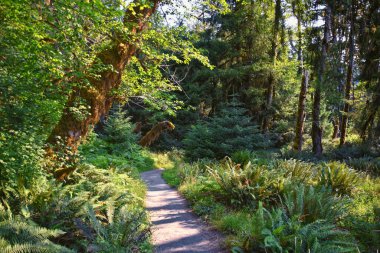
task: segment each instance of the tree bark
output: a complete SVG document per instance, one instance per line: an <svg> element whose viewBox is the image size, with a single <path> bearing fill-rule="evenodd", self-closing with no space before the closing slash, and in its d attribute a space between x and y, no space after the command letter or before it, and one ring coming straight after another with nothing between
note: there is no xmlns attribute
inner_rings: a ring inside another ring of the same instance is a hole
<svg viewBox="0 0 380 253"><path fill-rule="evenodd" d="M328 2L326 3L325 16L324 35L322 43L322 49L317 81L314 94L312 114L312 140L313 148L312 146L313 153L317 156L321 156L323 151L322 142L322 130L320 120L321 93L324 76L328 45L330 31L331 13L331 9Z"/></svg>
<svg viewBox="0 0 380 253"><path fill-rule="evenodd" d="M263 118L262 125L262 132L264 133L268 131L271 120L271 112L273 100L273 96L275 83L275 79L274 75L273 70L271 70L268 79L268 85L266 93L265 114ZM276 64L277 56L278 38L280 22L282 14L281 4L281 0L276 0L275 5L275 17L273 29L273 34L271 52L271 59L273 66L273 68Z"/></svg>
<svg viewBox="0 0 380 253"><path fill-rule="evenodd" d="M339 137L339 119L338 117L334 117L332 120L333 129L333 133L331 138L334 140L335 139Z"/></svg>
<svg viewBox="0 0 380 253"><path fill-rule="evenodd" d="M308 89L309 73L308 71L304 69L303 63L302 44L302 27L301 23L302 17L300 6L299 7L300 2L293 2L293 12L297 18L298 47L298 53L297 51L299 65L298 70L298 74L302 75L301 80L301 86L299 96L298 109L297 114L297 118L295 130L295 137L293 145L293 150L298 151L298 152L302 151L303 139L304 123L306 115L305 111L307 90Z"/></svg>
<svg viewBox="0 0 380 253"><path fill-rule="evenodd" d="M297 117L296 130L295 129L296 135L294 140L293 149L297 151L302 151L302 147L303 141L302 137L304 128L304 124L306 113L305 115L306 97L307 91L309 78L309 74L307 70L305 70L302 77L301 88L299 96L298 109Z"/></svg>
<svg viewBox="0 0 380 253"><path fill-rule="evenodd" d="M314 94L313 104L312 117L312 140L313 148L312 146L313 153L317 156L321 156L322 152L323 152L322 141L322 129L320 125L320 113L321 93L321 89L320 87L316 87Z"/></svg>
<svg viewBox="0 0 380 253"><path fill-rule="evenodd" d="M133 55L135 54L137 49L135 36L146 28L146 24L148 19L156 9L160 0L150 0L150 7L142 8L138 5L132 9L128 9L125 14L123 22L125 26L129 28L130 41L120 41L120 38L115 39L110 48L102 52L97 56L96 61L100 61L105 65L113 67L99 73L99 78L88 77L89 85L76 86L69 95L68 99L63 110L62 116L50 135L47 141L50 145L48 153L55 152L62 149L62 144L65 148L69 148L73 152L75 152L80 142L87 134L90 126L96 124L102 115L106 114L110 109L114 99L112 91L120 85L123 71ZM73 110L79 101L83 102L90 108L84 116L80 117ZM61 179L75 168L64 168L55 174L57 178ZM57 140L58 135L61 139L61 143Z"/></svg>
<svg viewBox="0 0 380 253"><path fill-rule="evenodd" d="M354 1L352 4L351 13L351 17L350 26L351 26L349 42L349 60L347 70L347 75L345 89L345 100L342 118L341 132L340 141L340 146L344 145L346 140L346 136L348 121L348 114L350 107L350 102L349 104L350 99L351 89L353 81L353 72L354 56L355 50L354 37L355 15L354 17L355 13Z"/></svg>
<svg viewBox="0 0 380 253"><path fill-rule="evenodd" d="M368 101L364 111L362 127L361 128L360 135L363 140L366 140L367 132L371 132L368 130L373 123L376 115L379 110L380 106L380 78L379 80L374 91L372 101Z"/></svg>

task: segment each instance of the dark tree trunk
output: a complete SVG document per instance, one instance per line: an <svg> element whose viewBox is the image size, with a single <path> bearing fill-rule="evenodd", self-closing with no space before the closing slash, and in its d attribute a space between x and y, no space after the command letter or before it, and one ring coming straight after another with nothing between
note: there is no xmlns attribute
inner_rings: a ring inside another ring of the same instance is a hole
<svg viewBox="0 0 380 253"><path fill-rule="evenodd" d="M313 102L312 119L312 139L313 149L312 147L313 152L316 156L320 156L321 155L323 150L322 145L322 129L320 125L320 113L321 93L321 89L322 88L318 87L315 89Z"/></svg>
<svg viewBox="0 0 380 253"><path fill-rule="evenodd" d="M354 39L355 13L355 9L354 2L352 3L350 27L349 50L349 60L347 70L347 75L345 89L345 100L342 118L341 130L340 141L340 146L344 145L345 143L347 130L348 120L348 114L350 107L350 102L349 104L350 99L351 89L353 81L353 69L355 48Z"/></svg>
<svg viewBox="0 0 380 253"><path fill-rule="evenodd" d="M360 134L362 139L365 140L367 135L367 133L369 128L373 123L375 119L375 117L380 107L380 80L379 80L376 87L372 100L373 101L368 101L367 106L366 106L363 118L363 123L361 128L361 132Z"/></svg>
<svg viewBox="0 0 380 253"><path fill-rule="evenodd" d="M307 70L305 70L302 77L301 88L299 96L298 108L297 119L295 134L296 134L293 146L293 149L298 151L302 151L302 147L303 141L302 137L303 133L305 117L306 116L305 111L306 101L307 87L308 89L309 74Z"/></svg>
<svg viewBox="0 0 380 253"><path fill-rule="evenodd" d="M60 120L53 130L47 141L50 145L48 155L61 149L62 144L73 152L75 152L82 138L86 137L90 126L96 124L102 115L106 114L110 109L114 99L112 91L120 85L123 71L133 55L136 53L136 42L134 36L144 30L148 19L156 9L159 1L157 0L150 1L151 7L142 9L138 6L130 10L125 11L124 24L130 28L130 41L120 41L118 38L111 47L98 55L96 59L104 64L112 67L98 74L100 77L96 79L91 77L87 78L91 85L84 85L75 87L69 96L64 109ZM78 101L85 102L89 107L89 111L83 116L79 118L73 109ZM56 178L61 179L75 169L73 168L63 168L56 172ZM58 135L63 143L56 142Z"/></svg>
<svg viewBox="0 0 380 253"><path fill-rule="evenodd" d="M272 106L274 89L275 81L273 70L271 70L269 76L268 81L268 85L266 93L266 95L265 112L262 123L262 130L264 133L268 131L270 124L272 115ZM271 52L271 61L272 59L273 66L275 66L277 57L278 39L279 30L282 13L281 4L281 0L276 0L275 7L275 17L273 30L273 34Z"/></svg>
<svg viewBox="0 0 380 253"><path fill-rule="evenodd" d="M322 85L324 81L323 79L325 69L327 54L328 43L330 31L331 9L327 2L325 12L325 16L324 35L322 43L322 49L319 69L318 74L318 78L315 89L314 96L312 114L312 140L313 148L312 146L313 153L317 156L321 156L323 151L322 142L322 131L320 119L320 113Z"/></svg>
<svg viewBox="0 0 380 253"><path fill-rule="evenodd" d="M302 75L301 82L301 87L299 95L298 109L297 114L297 119L295 131L295 137L293 145L293 150L302 151L303 137L304 123L306 115L305 111L306 101L307 90L308 88L309 74L307 70L304 70L303 64L302 45L302 27L301 22L302 18L302 14L299 6L296 5L296 3L293 3L293 11L297 19L298 46L298 50L297 54L299 63L298 74Z"/></svg>
<svg viewBox="0 0 380 253"><path fill-rule="evenodd" d="M332 121L333 129L333 133L331 138L334 140L335 139L339 137L339 119L338 117L334 117Z"/></svg>

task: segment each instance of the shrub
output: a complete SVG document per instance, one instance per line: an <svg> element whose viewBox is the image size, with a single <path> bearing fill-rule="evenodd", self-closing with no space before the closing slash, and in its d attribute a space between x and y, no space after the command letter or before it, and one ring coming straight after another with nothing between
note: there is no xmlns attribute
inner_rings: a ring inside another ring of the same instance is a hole
<svg viewBox="0 0 380 253"><path fill-rule="evenodd" d="M242 151L237 151L232 154L231 157L232 161L238 164L244 165L251 161L254 157L254 155L248 150L240 150Z"/></svg>
<svg viewBox="0 0 380 253"><path fill-rule="evenodd" d="M347 167L345 164L337 162L331 162L326 164L322 164L320 171L318 180L320 185L323 185L332 189L335 193L340 194L351 194L352 192L357 186L360 181L359 174L353 170Z"/></svg>
<svg viewBox="0 0 380 253"><path fill-rule="evenodd" d="M53 194L51 199L44 209L39 210L39 214L34 216L34 219L48 227L58 227L67 232L63 237L65 242L72 248L79 250L90 246L99 249L104 252L106 249L131 251L143 243L146 238L148 225L143 206L143 199L145 192L145 188L142 183L125 173L121 173L115 169L99 169L89 165L81 165L74 174L70 184L57 189Z"/></svg>
<svg viewBox="0 0 380 253"><path fill-rule="evenodd" d="M357 252L356 246L348 232L338 229L334 224L321 220L316 220L315 222L307 224L300 221L297 216L288 216L280 209L273 209L271 212L264 208L260 201L257 209L252 215L249 226L247 226L247 231L242 232L241 238L244 238L242 242L242 249L246 252L291 252L308 253L331 252Z"/></svg>
<svg viewBox="0 0 380 253"><path fill-rule="evenodd" d="M12 216L9 212L5 212L4 208L0 206L0 249L5 253L28 252L49 252L53 253L58 252L66 253L74 252L49 240L58 237L64 234L64 232L56 229L49 229L41 227L31 221L27 221L19 216Z"/></svg>
<svg viewBox="0 0 380 253"><path fill-rule="evenodd" d="M347 200L338 197L333 194L330 189L320 188L314 188L313 186L297 185L292 184L287 186L284 194L282 203L288 215L292 217L294 216L298 216L300 220L304 221L308 223L314 222L320 219L326 220L330 222L335 222L342 219L347 213Z"/></svg>
<svg viewBox="0 0 380 253"><path fill-rule="evenodd" d="M92 132L89 137L87 142L80 147L80 152L85 159L85 161L101 168L116 167L120 169L135 170L135 172L142 171L153 168L154 161L150 158L148 153L138 145L137 140L138 136L133 133L133 124L131 124L129 120L123 112L117 111L110 116L104 128L104 134L99 136Z"/></svg>
<svg viewBox="0 0 380 253"><path fill-rule="evenodd" d="M44 151L42 147L35 138L35 136L27 132L17 131L12 130L7 133L0 133L0 199L2 203L7 202L15 213L16 212L20 211L21 207L33 201L32 196L35 196L44 191L43 187L39 187L40 184L44 184L47 179L44 169L44 163L43 159Z"/></svg>
<svg viewBox="0 0 380 253"><path fill-rule="evenodd" d="M277 170L282 172L284 178L289 182L300 182L308 184L311 184L315 177L316 171L312 164L292 159L288 160L275 160L273 163L273 170Z"/></svg>
<svg viewBox="0 0 380 253"><path fill-rule="evenodd" d="M235 99L216 116L207 121L200 121L186 134L184 139L185 155L189 160L195 160L203 158L215 158L219 159L240 150L250 150L258 146L265 145L263 136L259 132L258 128L251 123L250 117L246 116L246 110L239 105Z"/></svg>
<svg viewBox="0 0 380 253"><path fill-rule="evenodd" d="M229 199L230 204L235 205L255 205L257 200L267 201L272 200L277 195L278 191L276 184L276 178L275 173L269 172L267 166L261 166L253 165L249 162L243 166L233 163L231 159L227 157L224 162L219 167L213 168L209 167L209 172L225 193L225 194Z"/></svg>
<svg viewBox="0 0 380 253"><path fill-rule="evenodd" d="M371 157L360 157L362 158L357 158L349 159L345 161L348 165L356 170L365 172L371 174L375 176L379 176L380 174L380 159L379 157L375 158Z"/></svg>
<svg viewBox="0 0 380 253"><path fill-rule="evenodd" d="M110 152L114 154L124 155L126 153L132 153L137 151L141 149L137 142L139 137L133 133L134 125L130 122L130 118L127 117L125 112L120 110L116 110L108 119L104 128L105 134L100 137L107 142L110 146Z"/></svg>
<svg viewBox="0 0 380 253"><path fill-rule="evenodd" d="M204 159L202 160L198 160L198 161L191 164L186 163L181 165L178 169L178 178L179 176L181 182L186 181L184 180L189 181L197 179L198 177L207 176L208 176L209 172L208 171L208 166L213 166L213 162L209 160Z"/></svg>

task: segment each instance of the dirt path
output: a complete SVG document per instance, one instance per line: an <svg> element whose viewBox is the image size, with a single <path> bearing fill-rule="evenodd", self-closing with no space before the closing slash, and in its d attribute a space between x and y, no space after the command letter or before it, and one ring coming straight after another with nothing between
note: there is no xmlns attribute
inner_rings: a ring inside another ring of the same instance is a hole
<svg viewBox="0 0 380 253"><path fill-rule="evenodd" d="M153 244L157 253L186 252L203 252L207 253L226 252L220 245L222 237L219 233L211 229L195 215L191 211L185 199L179 195L177 191L165 183L161 176L162 170L152 170L141 174L142 178L146 183L148 187L146 206L153 224L152 233Z"/></svg>

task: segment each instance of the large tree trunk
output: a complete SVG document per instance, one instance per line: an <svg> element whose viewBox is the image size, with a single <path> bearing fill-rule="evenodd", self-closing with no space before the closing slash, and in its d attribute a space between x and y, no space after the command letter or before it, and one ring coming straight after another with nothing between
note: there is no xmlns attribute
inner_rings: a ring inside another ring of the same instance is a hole
<svg viewBox="0 0 380 253"><path fill-rule="evenodd" d="M271 113L272 107L273 97L275 81L273 70L271 70L269 76L268 81L268 85L266 93L265 114L263 118L262 125L262 130L264 133L268 131L271 120L272 112ZM280 22L282 14L281 4L281 0L276 0L275 7L275 17L273 29L273 34L271 52L271 58L273 66L275 66L277 58L278 37L280 25Z"/></svg>
<svg viewBox="0 0 380 253"><path fill-rule="evenodd" d="M380 78L373 93L373 96L372 101L368 101L364 111L362 127L361 128L360 134L362 139L365 140L367 135L371 135L370 134L366 132L370 132L369 129L370 127L373 123L375 119L377 113L380 107Z"/></svg>
<svg viewBox="0 0 380 253"><path fill-rule="evenodd" d="M328 3L326 3L325 16L324 35L322 43L322 49L317 81L314 94L312 114L312 136L313 152L316 156L320 156L323 152L322 141L322 130L320 120L321 93L325 69L327 54L328 43L330 31L331 9Z"/></svg>
<svg viewBox="0 0 380 253"><path fill-rule="evenodd" d="M133 55L136 53L136 35L144 30L148 19L156 9L158 4L159 0L151 0L149 8L140 8L139 4L136 8L126 10L124 21L124 25L129 28L130 41L120 41L120 38L115 39L114 44L108 49L98 55L96 61L101 61L104 65L113 66L99 73L99 78L88 77L87 79L91 85L84 85L75 87L70 94L66 103L60 120L53 130L47 141L51 147L48 153L55 152L61 149L62 145L67 148L72 152L75 152L82 138L86 137L90 126L96 124L102 115L106 114L110 109L114 99L112 91L120 85L123 71ZM78 113L73 109L79 101L89 106L89 111L84 115L78 118ZM56 178L62 179L75 168L63 168L56 173ZM57 139L58 135L61 139L60 143Z"/></svg>
<svg viewBox="0 0 380 253"><path fill-rule="evenodd" d="M293 6L293 11L297 18L297 22L298 44L298 53L297 51L299 64L298 73L302 75L301 82L301 86L299 96L296 127L295 130L295 137L293 145L293 150L302 151L303 137L304 123L306 115L305 111L306 101L307 87L308 89L309 74L307 70L304 70L303 64L302 45L302 28L301 24L302 16L300 6L297 6L295 2Z"/></svg>
<svg viewBox="0 0 380 253"><path fill-rule="evenodd" d="M345 145L346 136L348 121L348 114L350 107L350 102L349 104L350 99L351 89L353 81L353 68L355 48L354 39L354 31L355 21L354 23L355 17L355 11L354 2L352 3L350 27L349 50L349 60L347 70L347 75L345 89L345 101L342 118L341 132L340 141L340 145L341 147L344 143Z"/></svg>
<svg viewBox="0 0 380 253"><path fill-rule="evenodd" d="M293 149L298 151L302 151L302 147L303 141L302 137L303 133L305 116L307 115L305 114L306 98L307 90L308 86L309 74L307 70L305 70L302 77L301 88L299 96L297 120L295 133L296 135L294 140Z"/></svg>

